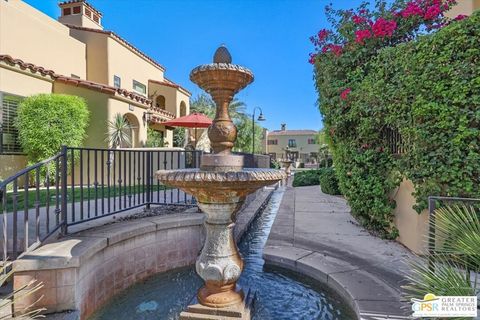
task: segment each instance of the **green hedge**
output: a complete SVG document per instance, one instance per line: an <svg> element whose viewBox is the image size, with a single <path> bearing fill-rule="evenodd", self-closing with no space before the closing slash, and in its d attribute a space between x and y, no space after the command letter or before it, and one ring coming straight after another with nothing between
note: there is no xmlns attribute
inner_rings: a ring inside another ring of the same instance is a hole
<svg viewBox="0 0 480 320"><path fill-rule="evenodd" d="M342 192L348 200L354 214L367 226L392 238L398 236L393 224L393 209L396 205L388 196L404 177L414 183L418 212L426 208L428 195L480 197L480 11L461 21L453 21L447 26L435 32L401 44L391 45L386 41L385 47L371 49L366 45L352 45L339 56L331 54L320 55L316 58L315 73L317 87L320 97L320 107L332 144L337 174ZM393 157L384 131L388 129L399 131L406 150L398 157Z"/></svg>
<svg viewBox="0 0 480 320"><path fill-rule="evenodd" d="M18 117L16 121L16 125L19 131L19 139L22 147L27 156L29 163L33 164L41 161L53 156L59 152L63 144L72 147L80 147L86 135L86 130L89 119L89 113L85 100L79 97L75 96L56 94L39 94L28 97L21 102L18 112ZM100 140L104 137L98 137Z"/></svg>
<svg viewBox="0 0 480 320"><path fill-rule="evenodd" d="M294 179L291 186L295 187L304 186L319 185L319 180L321 172L321 170L309 170L305 171L297 172L294 175Z"/></svg>
<svg viewBox="0 0 480 320"><path fill-rule="evenodd" d="M338 180L336 176L335 172L333 168L326 168L320 170L321 172L320 173L319 180L322 192L332 195L339 195L341 194L338 183Z"/></svg>

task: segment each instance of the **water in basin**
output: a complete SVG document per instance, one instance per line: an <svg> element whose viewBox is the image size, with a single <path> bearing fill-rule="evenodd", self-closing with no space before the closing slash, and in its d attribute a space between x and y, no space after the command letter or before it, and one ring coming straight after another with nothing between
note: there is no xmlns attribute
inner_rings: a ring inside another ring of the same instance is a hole
<svg viewBox="0 0 480 320"><path fill-rule="evenodd" d="M279 269L264 268L264 261L262 257L262 252L280 204L283 193L283 189L278 189L274 193L268 205L262 214L257 217L239 244L239 248L245 262L245 268L239 281L242 287L255 288L256 294L254 320L314 320L344 320L356 318L346 304L337 295L313 280ZM152 320L157 319L177 319L181 311L185 309L203 283L196 274L193 267L175 270L154 276L141 283L135 285L116 297L90 318L91 320L132 319Z"/></svg>

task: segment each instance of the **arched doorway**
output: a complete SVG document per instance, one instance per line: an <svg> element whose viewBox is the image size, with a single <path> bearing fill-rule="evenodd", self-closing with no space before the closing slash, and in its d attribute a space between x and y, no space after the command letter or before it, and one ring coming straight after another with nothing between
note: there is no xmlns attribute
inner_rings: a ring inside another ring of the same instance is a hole
<svg viewBox="0 0 480 320"><path fill-rule="evenodd" d="M139 146L139 122L136 116L130 113L128 113L124 115L125 122L128 124L129 128L125 133L130 137L131 145L123 145L120 147L125 148L134 148Z"/></svg>

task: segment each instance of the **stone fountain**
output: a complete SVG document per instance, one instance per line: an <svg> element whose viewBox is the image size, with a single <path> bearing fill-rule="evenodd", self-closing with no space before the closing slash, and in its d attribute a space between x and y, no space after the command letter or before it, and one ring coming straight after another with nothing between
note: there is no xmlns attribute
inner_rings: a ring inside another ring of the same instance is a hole
<svg viewBox="0 0 480 320"><path fill-rule="evenodd" d="M279 170L243 168L243 156L232 154L231 150L237 137L237 130L229 115L228 108L235 94L253 81L253 73L246 68L232 63L231 55L225 47L221 46L216 50L212 64L202 65L192 70L189 78L213 97L216 107L216 116L208 130L208 134L214 153L202 155L200 169L164 170L157 172L157 178L164 184L179 188L197 198L199 208L206 214L205 226L206 230L206 238L204 246L196 262L196 271L206 284L197 293L198 304L192 304L181 314L180 319L218 319L218 315L225 319L250 319L250 310L245 304L245 295L243 290L236 284L243 270L243 261L238 251L233 235L236 216L248 195L265 186L273 184L285 178L285 173Z"/></svg>

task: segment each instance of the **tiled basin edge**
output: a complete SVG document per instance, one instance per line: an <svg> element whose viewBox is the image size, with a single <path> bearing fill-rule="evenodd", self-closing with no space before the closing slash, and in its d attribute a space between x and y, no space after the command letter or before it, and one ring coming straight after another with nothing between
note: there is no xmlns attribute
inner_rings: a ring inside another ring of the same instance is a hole
<svg viewBox="0 0 480 320"><path fill-rule="evenodd" d="M343 299L356 314L358 320L387 319L405 319L407 318L397 312L399 302L395 291L374 275L359 267L342 260L317 252L286 245L267 245L264 250L263 256L266 264L283 268L308 276L325 285L341 296Z"/></svg>

